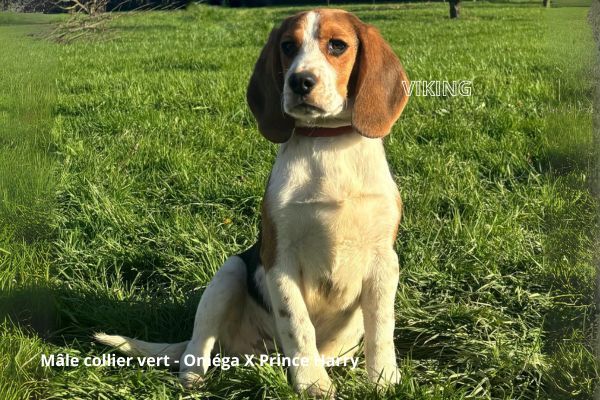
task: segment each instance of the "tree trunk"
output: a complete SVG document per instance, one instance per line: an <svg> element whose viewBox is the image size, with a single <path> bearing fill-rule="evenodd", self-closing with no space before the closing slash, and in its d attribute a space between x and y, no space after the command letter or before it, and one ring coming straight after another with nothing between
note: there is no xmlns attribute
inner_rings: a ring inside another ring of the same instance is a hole
<svg viewBox="0 0 600 400"><path fill-rule="evenodd" d="M451 19L458 18L460 14L460 0L449 0L450 11L449 9ZM543 1L547 1L549 0L545 0Z"/></svg>
<svg viewBox="0 0 600 400"><path fill-rule="evenodd" d="M550 5L550 0L543 0L543 6L545 7L549 7Z"/></svg>

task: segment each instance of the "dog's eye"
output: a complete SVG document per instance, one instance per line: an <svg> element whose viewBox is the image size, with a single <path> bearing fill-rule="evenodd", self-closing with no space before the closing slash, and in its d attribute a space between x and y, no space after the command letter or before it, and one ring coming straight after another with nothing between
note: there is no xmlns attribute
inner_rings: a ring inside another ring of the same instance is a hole
<svg viewBox="0 0 600 400"><path fill-rule="evenodd" d="M283 53L287 56L292 56L296 51L296 45L294 42L290 41L285 41L281 43L281 48Z"/></svg>
<svg viewBox="0 0 600 400"><path fill-rule="evenodd" d="M328 51L331 55L338 56L344 53L348 47L348 46L344 41L336 39L330 39L328 43Z"/></svg>

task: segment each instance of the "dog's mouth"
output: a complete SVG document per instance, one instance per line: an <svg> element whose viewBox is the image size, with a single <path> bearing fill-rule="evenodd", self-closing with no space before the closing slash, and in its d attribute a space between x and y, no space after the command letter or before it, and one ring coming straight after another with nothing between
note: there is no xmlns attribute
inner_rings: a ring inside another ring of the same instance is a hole
<svg viewBox="0 0 600 400"><path fill-rule="evenodd" d="M318 114L323 114L327 112L322 108L313 104L306 102L301 102L292 108L293 111L298 111L309 114L315 113Z"/></svg>
<svg viewBox="0 0 600 400"><path fill-rule="evenodd" d="M302 117L316 118L327 114L326 110L318 106L305 101L302 101L290 108L288 113L293 116Z"/></svg>

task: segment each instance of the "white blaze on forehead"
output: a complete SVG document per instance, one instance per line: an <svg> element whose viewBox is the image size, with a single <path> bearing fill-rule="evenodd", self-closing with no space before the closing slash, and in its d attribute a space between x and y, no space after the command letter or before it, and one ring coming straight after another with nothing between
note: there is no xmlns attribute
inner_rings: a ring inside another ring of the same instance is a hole
<svg viewBox="0 0 600 400"><path fill-rule="evenodd" d="M303 33L303 40L298 53L290 69L290 73L306 71L318 67L314 64L321 62L326 62L324 55L320 52L318 39L319 29L319 14L311 10L305 17Z"/></svg>
<svg viewBox="0 0 600 400"><path fill-rule="evenodd" d="M312 50L314 48L318 50L318 43L319 25L320 15L314 11L310 11L306 16L306 23L305 28L303 34L303 45Z"/></svg>

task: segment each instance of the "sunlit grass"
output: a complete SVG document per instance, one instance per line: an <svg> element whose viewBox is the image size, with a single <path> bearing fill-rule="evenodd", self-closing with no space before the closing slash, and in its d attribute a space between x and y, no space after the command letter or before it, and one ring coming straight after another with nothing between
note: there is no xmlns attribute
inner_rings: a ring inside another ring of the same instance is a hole
<svg viewBox="0 0 600 400"><path fill-rule="evenodd" d="M406 209L397 244L402 273L397 300L396 342L403 381L383 398L455 399L466 398L589 398L598 377L589 342L593 318L593 240L598 228L597 205L587 189L591 134L590 35L583 8L543 9L537 4L464 3L462 21L448 21L444 4L361 5L351 7L362 19L378 26L400 56L412 80L473 80L473 96L449 98L413 97L386 144L389 161L403 196ZM227 255L243 250L256 239L261 194L277 149L260 137L243 98L253 63L272 26L296 8L232 9L201 6L185 11L123 15L112 22L109 40L80 40L66 46L27 38L14 27L0 34L10 38L13 54L22 52L18 46L40 50L30 62L16 57L0 60L13 68L14 82L30 82L25 72L59 58L48 74L37 71L40 89L15 93L0 110L35 110L19 116L24 134L15 133L14 124L5 117L0 137L19 151L0 151L7 215L11 215L2 244L13 256L0 258L0 287L6 288L4 304L24 312L25 332L6 323L11 345L0 344L0 358L15 354L15 342L28 354L66 351L97 355L107 349L92 344L89 335L98 330L163 341L189 339L195 306L206 283ZM51 398L208 398L287 398L293 395L282 370L273 368L214 371L199 392L184 393L173 374L160 369L61 368L41 370L36 363L18 361L24 377L11 393L41 391ZM378 397L362 371L333 371L341 399ZM28 160L29 169L18 169L21 158ZM42 343L33 332L49 339Z"/></svg>

